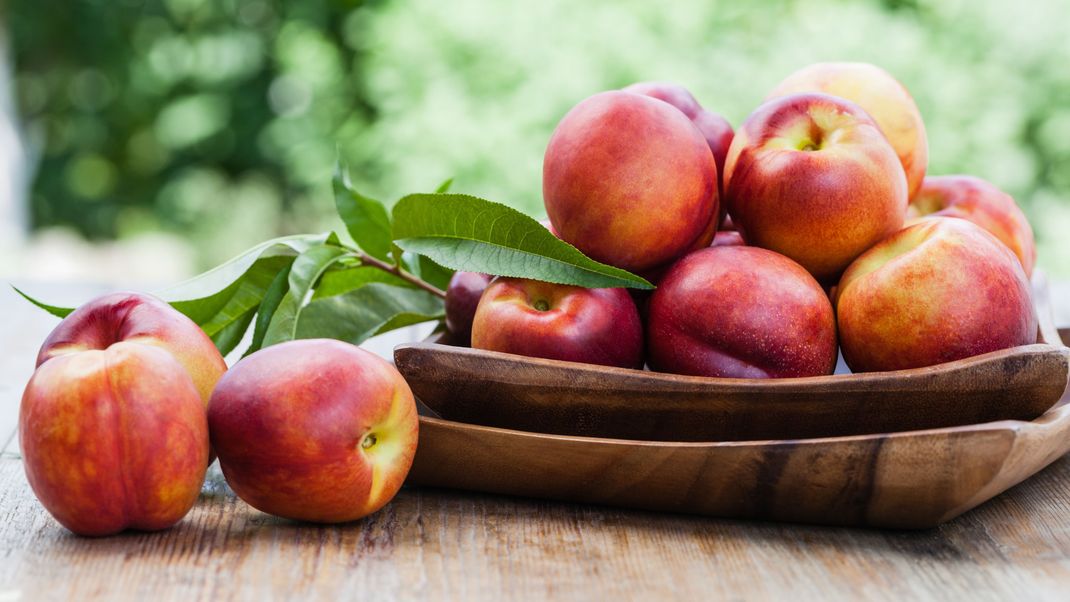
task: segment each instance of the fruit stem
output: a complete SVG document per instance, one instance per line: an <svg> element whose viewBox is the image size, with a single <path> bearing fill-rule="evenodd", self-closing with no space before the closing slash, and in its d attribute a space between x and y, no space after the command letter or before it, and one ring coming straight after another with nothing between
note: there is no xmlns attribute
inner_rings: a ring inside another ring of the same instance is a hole
<svg viewBox="0 0 1070 602"><path fill-rule="evenodd" d="M446 295L444 291L425 281L405 270L398 264L391 264L371 256L366 253L358 251L357 256L363 265L377 268L393 274L399 278L427 292L440 298L445 299Z"/></svg>
<svg viewBox="0 0 1070 602"><path fill-rule="evenodd" d="M368 449L374 446L377 442L377 437L374 433L370 433L364 437L361 443L362 449Z"/></svg>

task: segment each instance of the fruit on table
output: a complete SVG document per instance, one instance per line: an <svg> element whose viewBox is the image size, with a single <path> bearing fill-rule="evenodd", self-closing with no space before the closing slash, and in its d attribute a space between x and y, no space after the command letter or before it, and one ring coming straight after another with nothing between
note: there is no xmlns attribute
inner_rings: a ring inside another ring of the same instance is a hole
<svg viewBox="0 0 1070 602"><path fill-rule="evenodd" d="M527 356L639 369L643 363L643 338L642 327L636 306L626 289L617 288L593 289L513 278L498 278L487 287L478 306L472 328L472 347Z"/></svg>
<svg viewBox="0 0 1070 602"><path fill-rule="evenodd" d="M718 214L717 170L713 155L701 133L681 111L660 100L631 92L609 91L585 99L568 112L555 129L546 150L543 167L543 195L547 213L557 235L596 260L635 272L646 272L667 264L691 249L708 245L713 238Z"/></svg>
<svg viewBox="0 0 1070 602"><path fill-rule="evenodd" d="M453 337L454 343L458 345L468 345L471 337L472 323L480 297L492 278L485 274L473 272L456 271L450 279L446 292L445 305L445 320L447 328Z"/></svg>
<svg viewBox="0 0 1070 602"><path fill-rule="evenodd" d="M964 218L971 221L989 232L1005 244L1018 256L1027 276L1031 275L1036 259L1036 248L1032 229L1027 219L1012 197L994 185L980 178L966 175L926 176L919 192L911 201L907 215L908 222L927 215Z"/></svg>
<svg viewBox="0 0 1070 602"><path fill-rule="evenodd" d="M238 362L220 381L207 408L212 442L226 480L238 496L257 509L284 518L325 523L343 522L358 519L379 510L396 495L411 466L418 439L418 416L412 392L398 371L383 359L348 343L320 338L286 342L263 349Z"/></svg>
<svg viewBox="0 0 1070 602"><path fill-rule="evenodd" d="M968 220L929 216L886 239L859 257L844 274L835 293L841 347L846 364L855 372L896 370L934 365L1015 346L1036 343L1037 321L1028 280L1016 256L992 235Z"/></svg>
<svg viewBox="0 0 1070 602"><path fill-rule="evenodd" d="M125 294L100 297L70 314L49 337L39 355L39 364L23 395L19 420L20 443L29 484L46 509L65 527L81 535L109 535L126 529L151 530L164 529L179 521L195 503L203 482L209 456L209 438L204 404L188 367L193 365L202 379L211 378L216 364L200 341L209 339L183 315L156 299L140 295ZM170 348L185 352L186 366Z"/></svg>
<svg viewBox="0 0 1070 602"><path fill-rule="evenodd" d="M790 75L775 88L768 98L807 92L825 93L844 98L857 104L874 119L892 145L906 173L908 197L912 198L920 188L927 168L928 151L926 130L919 111L909 92L885 70L868 63L834 62L813 64Z"/></svg>
<svg viewBox="0 0 1070 602"><path fill-rule="evenodd" d="M653 370L682 374L720 377L765 378L829 375L835 367L837 346L834 311L822 288L806 270L786 257L764 249L742 246L719 246L692 252L672 267L650 300L647 334L648 363Z"/></svg>
<svg viewBox="0 0 1070 602"><path fill-rule="evenodd" d="M121 292L101 296L81 306L65 318L49 335L40 350L37 359L38 367L51 358L74 352L95 349L104 349L117 341L128 341L160 347L175 357L191 377L202 400L206 404L216 384L227 368L224 360L212 341L195 323L163 301L151 295L140 293Z"/></svg>
<svg viewBox="0 0 1070 602"><path fill-rule="evenodd" d="M723 116L703 108L691 93L684 87L678 84L652 81L633 84L622 90L644 95L659 99L676 107L688 117L707 141L714 156L718 172L718 189L723 198L723 173L726 156L734 134L732 126ZM722 220L724 216L724 207L722 202L721 207Z"/></svg>
<svg viewBox="0 0 1070 602"><path fill-rule="evenodd" d="M902 167L891 146L871 118L854 103L821 93L779 97L762 105L749 116L736 133L726 163L725 184L728 212L747 244L776 251L798 262L823 284L833 282L856 256L903 226L907 206L906 181Z"/></svg>

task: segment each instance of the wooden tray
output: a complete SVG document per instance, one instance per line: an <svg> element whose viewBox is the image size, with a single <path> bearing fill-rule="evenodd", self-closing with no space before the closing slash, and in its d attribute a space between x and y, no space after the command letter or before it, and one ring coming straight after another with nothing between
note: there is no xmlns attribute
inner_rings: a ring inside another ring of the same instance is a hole
<svg viewBox="0 0 1070 602"><path fill-rule="evenodd" d="M1033 281L1041 325L1037 344L1009 349L926 368L893 372L766 380L691 377L526 357L447 345L442 338L396 348L394 361L420 400L442 418L465 423L544 433L657 441L722 441L811 438L896 432L967 425L1004 420L1032 421L1058 402L1067 384L1068 354L1051 323L1046 282L1041 275Z"/></svg>
<svg viewBox="0 0 1070 602"><path fill-rule="evenodd" d="M637 441L552 435L471 425L422 416L420 442L408 480L411 484L719 517L757 519L835 525L915 529L935 527L987 501L1030 476L1070 450L1070 398L1066 398L1034 422L1011 421L902 433L798 440L702 443Z"/></svg>
<svg viewBox="0 0 1070 602"><path fill-rule="evenodd" d="M744 518L834 525L918 529L935 527L981 504L1036 473L1070 450L1070 396L1066 389L1065 348L1058 347L1070 334L1057 332L1051 323L1046 293L1037 296L1043 338L1063 359L1061 400L1034 421L1010 420L926 430L804 439L702 442L645 441L547 434L474 425L421 416L420 444L408 480L410 484L729 518Z"/></svg>

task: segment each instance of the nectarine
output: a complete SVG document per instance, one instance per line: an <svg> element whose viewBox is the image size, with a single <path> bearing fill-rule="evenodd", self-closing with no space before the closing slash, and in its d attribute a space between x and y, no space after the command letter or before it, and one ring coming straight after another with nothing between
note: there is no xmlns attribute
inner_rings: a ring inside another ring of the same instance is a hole
<svg viewBox="0 0 1070 602"><path fill-rule="evenodd" d="M614 91L597 94L576 105L557 125L546 150L543 168L543 195L548 216L558 236L594 259L631 271L643 272L661 267L693 248L708 245L715 232L718 213L717 170L713 155L701 133L681 111L663 101L631 92Z"/></svg>
<svg viewBox="0 0 1070 602"><path fill-rule="evenodd" d="M512 278L498 278L489 285L479 302L472 328L472 347L528 356L631 368L642 367L642 327L636 306L626 290L618 288L591 289Z"/></svg>
<svg viewBox="0 0 1070 602"><path fill-rule="evenodd" d="M221 380L210 399L208 417L212 442L225 478L238 496L257 509L280 517L322 523L344 522L361 518L380 509L396 495L411 466L418 438L418 419L413 394L399 372L386 361L356 346L331 339L295 340L264 348L238 362Z"/></svg>
<svg viewBox="0 0 1070 602"><path fill-rule="evenodd" d="M202 383L216 376L216 349L196 325L175 310L153 298L131 293L101 297L75 310L49 335L38 357L38 367L23 393L18 431L28 481L41 503L60 523L78 535L107 535L127 529L152 530L167 528L180 520L196 502L209 459L209 439L204 404L189 369L191 365Z"/></svg>
<svg viewBox="0 0 1070 602"><path fill-rule="evenodd" d="M825 93L844 98L857 104L874 119L893 147L904 169L907 180L907 195L912 198L921 186L927 167L928 151L926 130L917 106L906 88L886 71L869 63L834 62L814 64L799 70L789 76L776 87L767 99L786 95L809 92Z"/></svg>
<svg viewBox="0 0 1070 602"><path fill-rule="evenodd" d="M855 372L882 371L924 367L1037 341L1037 320L1029 282L1016 256L993 236L968 220L945 217L932 217L923 219L889 237L859 257L842 276L836 291L836 304L842 352L847 365Z"/></svg>
<svg viewBox="0 0 1070 602"><path fill-rule="evenodd" d="M834 313L830 301L821 287L806 270L786 257L764 249L742 246L717 246L694 252L680 260L671 268L650 300L647 328L648 363L653 370L683 374L722 377L763 378L829 375L835 366L837 345Z"/></svg>
<svg viewBox="0 0 1070 602"><path fill-rule="evenodd" d="M142 293L121 292L101 296L79 307L65 318L50 334L40 349L37 359L38 367L52 357L77 351L106 348L117 341L134 341L163 348L177 359L192 379L205 406L215 385L227 368L224 359L210 338L191 320L156 297Z"/></svg>
<svg viewBox="0 0 1070 602"><path fill-rule="evenodd" d="M1027 219L1012 197L990 183L978 177L962 175L949 176L930 176L925 178L919 192L911 201L908 211L908 220L913 220L927 215L936 216L957 217L969 220L988 231L1005 244L1018 256L1027 276L1031 275L1036 259L1036 248L1032 229Z"/></svg>
<svg viewBox="0 0 1070 602"><path fill-rule="evenodd" d="M491 279L488 275L474 272L458 271L452 275L446 291L445 306L445 322L455 344L466 345L470 344L472 323L479 300Z"/></svg>
<svg viewBox="0 0 1070 602"><path fill-rule="evenodd" d="M857 105L836 97L817 93L780 97L764 104L748 117L735 135L726 163L725 186L729 215L748 244L776 251L798 262L825 285L835 280L853 259L877 242L902 227L907 207L906 178L894 151L873 120Z"/></svg>

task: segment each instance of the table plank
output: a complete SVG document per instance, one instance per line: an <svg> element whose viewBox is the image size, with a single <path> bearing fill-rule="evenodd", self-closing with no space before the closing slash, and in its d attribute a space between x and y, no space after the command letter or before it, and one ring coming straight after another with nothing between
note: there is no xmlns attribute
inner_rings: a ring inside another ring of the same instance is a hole
<svg viewBox="0 0 1070 602"><path fill-rule="evenodd" d="M978 600L1026 597L1033 600L1064 600L1070 579L1070 459L1064 458L1015 490L949 524L929 532L888 532L728 521L433 490L405 490L381 512L365 520L341 526L300 525L257 512L236 499L215 470L197 507L181 524L165 532L90 539L70 535L44 513L30 493L18 460L0 460L0 599L61 600L91 596L114 599L190 600L298 599L313 594L326 600L372 593L377 600L430 599L502 600L523 599L722 599L922 599L965 597Z"/></svg>

